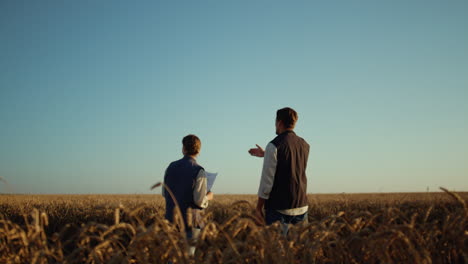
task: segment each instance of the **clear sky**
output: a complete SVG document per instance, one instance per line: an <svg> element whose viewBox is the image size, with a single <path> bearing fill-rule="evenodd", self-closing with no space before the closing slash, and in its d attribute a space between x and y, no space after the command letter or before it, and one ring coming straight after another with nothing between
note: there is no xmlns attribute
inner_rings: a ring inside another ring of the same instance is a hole
<svg viewBox="0 0 468 264"><path fill-rule="evenodd" d="M213 191L217 193L256 193L263 160L249 156L247 150L257 144L264 146L275 137L274 122L276 110L286 106L296 109L299 114L296 132L311 144L308 171L308 192L315 193L425 191L441 187L468 192L468 1L395 0L389 1L118 1L34 1L0 0L0 176L8 181L13 192L24 193L148 193L150 185L161 180L165 169L170 162L181 158L181 138L191 132L202 139L202 151L199 161L208 171L220 173ZM5 185L0 185L0 192L7 192Z"/></svg>

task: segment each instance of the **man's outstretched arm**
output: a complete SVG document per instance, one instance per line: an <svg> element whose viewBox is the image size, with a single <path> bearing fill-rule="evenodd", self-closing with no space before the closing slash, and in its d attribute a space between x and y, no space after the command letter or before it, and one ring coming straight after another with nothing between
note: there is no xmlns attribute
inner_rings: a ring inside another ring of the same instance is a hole
<svg viewBox="0 0 468 264"><path fill-rule="evenodd" d="M272 189L274 181L274 177L276 172L277 162L277 151L276 146L271 143L269 143L266 148L266 150L264 153L264 159L261 180L258 192L257 213L263 217L263 208L266 200L269 199L270 193Z"/></svg>
<svg viewBox="0 0 468 264"><path fill-rule="evenodd" d="M260 157L264 157L265 152L260 146L256 144L257 148L253 148L248 151L252 156Z"/></svg>

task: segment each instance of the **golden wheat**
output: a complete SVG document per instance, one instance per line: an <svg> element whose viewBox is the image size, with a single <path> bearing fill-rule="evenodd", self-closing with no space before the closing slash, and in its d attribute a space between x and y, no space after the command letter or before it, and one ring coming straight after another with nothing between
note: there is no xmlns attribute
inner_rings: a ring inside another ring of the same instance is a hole
<svg viewBox="0 0 468 264"><path fill-rule="evenodd" d="M204 218L207 223L195 245L195 255L188 254L189 242L185 239L181 215L175 215L176 224L172 224L163 219L164 202L161 196L147 195L48 195L0 195L0 263L221 263L468 263L468 233L466 193L452 193L444 189L445 193L407 194L370 194L310 195L309 223L292 227L286 236L282 234L280 225L263 226L254 213L255 196L243 195L219 195L206 211Z"/></svg>

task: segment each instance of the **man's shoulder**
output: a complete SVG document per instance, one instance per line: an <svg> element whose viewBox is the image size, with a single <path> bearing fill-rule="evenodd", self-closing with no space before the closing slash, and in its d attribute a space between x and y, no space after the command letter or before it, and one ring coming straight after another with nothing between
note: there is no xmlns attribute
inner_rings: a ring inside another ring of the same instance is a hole
<svg viewBox="0 0 468 264"><path fill-rule="evenodd" d="M168 169L172 168L185 167L194 167L205 170L204 169L204 168L194 160L192 160L183 158L178 160L177 160L170 163L168 167Z"/></svg>
<svg viewBox="0 0 468 264"><path fill-rule="evenodd" d="M284 132L276 136L270 143L277 147L284 142L285 142L289 141L291 137L298 137L295 133L294 131L286 131L288 132Z"/></svg>
<svg viewBox="0 0 468 264"><path fill-rule="evenodd" d="M194 165L199 171L202 170L204 171L204 167L196 162L194 162Z"/></svg>
<svg viewBox="0 0 468 264"><path fill-rule="evenodd" d="M300 145L304 148L308 150L310 149L310 145L308 143L304 138L297 136L297 139Z"/></svg>
<svg viewBox="0 0 468 264"><path fill-rule="evenodd" d="M290 133L284 133L277 136L269 143L273 144L276 147L278 147L283 144L289 145L290 144L297 144L298 142L302 145L309 147L309 145L306 140L299 136L294 132Z"/></svg>
<svg viewBox="0 0 468 264"><path fill-rule="evenodd" d="M279 147L278 146L284 139L284 134L279 134L281 135L277 135L273 140L271 140L269 144L271 144L275 146L275 147Z"/></svg>
<svg viewBox="0 0 468 264"><path fill-rule="evenodd" d="M180 159L178 160L173 161L169 164L168 168L170 168L178 166L179 164L183 162L183 159Z"/></svg>
<svg viewBox="0 0 468 264"><path fill-rule="evenodd" d="M299 136L297 136L298 140L305 144L305 145L309 146L308 142L303 138Z"/></svg>

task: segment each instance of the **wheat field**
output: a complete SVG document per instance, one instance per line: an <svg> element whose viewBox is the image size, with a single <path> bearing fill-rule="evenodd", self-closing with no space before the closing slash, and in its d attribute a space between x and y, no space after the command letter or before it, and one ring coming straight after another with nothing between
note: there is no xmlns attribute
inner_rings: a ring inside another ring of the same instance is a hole
<svg viewBox="0 0 468 264"><path fill-rule="evenodd" d="M170 224L163 219L164 199L158 195L0 195L0 263L468 263L467 193L452 193L447 191L439 193L358 194L309 195L309 224L291 227L287 236L282 235L280 225L265 226L253 216L256 195L217 195L205 212L206 227L202 231L198 240L194 245L189 245L182 232L181 224ZM188 246L196 246L194 255L188 254Z"/></svg>

